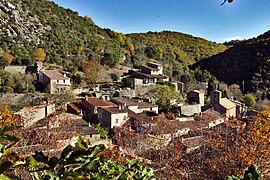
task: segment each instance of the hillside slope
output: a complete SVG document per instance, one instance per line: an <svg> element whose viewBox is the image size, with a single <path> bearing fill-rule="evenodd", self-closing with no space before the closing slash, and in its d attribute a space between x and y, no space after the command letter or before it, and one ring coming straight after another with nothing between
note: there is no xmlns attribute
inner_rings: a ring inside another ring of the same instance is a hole
<svg viewBox="0 0 270 180"><path fill-rule="evenodd" d="M209 71L221 81L223 81L228 84L238 83L242 88L244 83L244 91L267 90L270 88L270 51L270 30L262 35L258 36L258 37L236 43L230 48L224 52L209 58L202 60L196 64L193 65L192 68L200 67L201 69L205 69Z"/></svg>
<svg viewBox="0 0 270 180"><path fill-rule="evenodd" d="M178 62L184 65L189 65L199 61L204 58L210 57L223 51L228 48L222 44L218 44L214 42L208 41L202 38L192 36L187 34L177 32L165 31L160 32L155 32L141 33L137 34L137 33L126 35L132 39L133 43L138 47L143 44L144 45L140 52L144 53L149 58L154 58L161 61L166 61L170 63L173 62Z"/></svg>
<svg viewBox="0 0 270 180"><path fill-rule="evenodd" d="M91 18L87 17L80 17L77 12L59 6L53 2L46 0L0 0L0 52L7 52L14 56L15 58L12 64L17 65L26 65L33 64L34 60L31 55L36 48L43 48L47 54L45 62L50 63L54 63L63 66L65 70L73 72L81 71L86 61L90 59L96 59L112 67L120 63L128 64L132 63L136 65L143 64L151 58L161 61L165 64L178 65L175 67L182 67L198 61L203 58L209 57L225 50L226 46L181 33L164 31L159 33L153 33L131 34L125 35L121 33L117 33L109 29L103 29L95 25Z"/></svg>

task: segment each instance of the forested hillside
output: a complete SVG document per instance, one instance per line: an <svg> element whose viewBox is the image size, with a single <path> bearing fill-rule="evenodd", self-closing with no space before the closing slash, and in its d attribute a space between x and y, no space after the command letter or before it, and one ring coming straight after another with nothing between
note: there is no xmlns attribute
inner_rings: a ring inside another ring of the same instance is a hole
<svg viewBox="0 0 270 180"><path fill-rule="evenodd" d="M238 83L246 91L267 90L270 88L270 76L269 72L270 62L270 30L262 35L258 36L258 37L236 43L230 48L224 52L220 54L214 56L203 60L192 66L193 68L200 67L201 69L205 69L209 71L221 81L223 81L228 84Z"/></svg>
<svg viewBox="0 0 270 180"><path fill-rule="evenodd" d="M149 33L125 35L121 33L117 33L109 29L103 29L95 25L90 17L80 17L77 12L67 9L61 7L52 2L45 0L11 0L0 2L0 49L0 54L2 58L5 53L11 55L9 59L3 58L13 65L28 65L34 63L33 52L38 48L43 48L46 54L45 62L61 65L66 70L72 72L83 69L84 64L90 59L96 59L109 66L113 67L120 63L132 63L138 66L146 62L149 58L153 58L175 67L182 67L198 61L202 58L209 57L225 50L226 46L195 37L185 34L174 32Z"/></svg>
<svg viewBox="0 0 270 180"><path fill-rule="evenodd" d="M177 62L183 65L189 65L199 61L203 58L207 58L224 51L226 48L226 46L197 37L186 34L176 32L164 31L159 33L155 32L142 33L138 34L132 34L126 35L131 38L133 43L136 45L138 54L144 53L148 58L153 58L162 61L166 61L169 63ZM144 45L144 49L140 49L140 45Z"/></svg>

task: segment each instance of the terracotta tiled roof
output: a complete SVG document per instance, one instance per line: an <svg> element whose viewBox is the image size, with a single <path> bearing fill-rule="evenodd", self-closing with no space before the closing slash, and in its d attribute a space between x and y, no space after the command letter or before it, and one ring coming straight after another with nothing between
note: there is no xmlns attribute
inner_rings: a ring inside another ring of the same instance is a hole
<svg viewBox="0 0 270 180"><path fill-rule="evenodd" d="M152 127L148 132L151 134L157 134L155 135L162 134L168 134L175 133L180 130L188 129L190 131L198 130L202 128L206 128L208 127L207 123L203 122L193 121L186 121L182 122L177 120L167 120L162 123L160 123L155 126Z"/></svg>
<svg viewBox="0 0 270 180"><path fill-rule="evenodd" d="M140 122L141 124L150 123L152 122L152 118L150 117L146 117L148 116L138 114L128 109L128 117L131 118L132 118Z"/></svg>
<svg viewBox="0 0 270 180"><path fill-rule="evenodd" d="M194 116L194 120L204 122L209 122L214 120L218 120L219 119L224 118L224 116L218 112L211 109L209 109L205 111L200 113L201 114L198 114Z"/></svg>
<svg viewBox="0 0 270 180"><path fill-rule="evenodd" d="M115 102L117 104L122 104L126 103L127 106L138 106L139 109L142 108L159 107L157 105L146 102L142 102L142 101L136 99L132 99L124 97L116 97L111 100L111 101Z"/></svg>
<svg viewBox="0 0 270 180"><path fill-rule="evenodd" d="M42 73L51 79L62 80L69 80L70 78L65 76L62 74L57 70L45 70L41 71Z"/></svg>
<svg viewBox="0 0 270 180"><path fill-rule="evenodd" d="M109 106L107 107L112 106L116 106L115 104L109 101L102 100L96 97L88 97L87 96L86 101L95 107L104 107Z"/></svg>
<svg viewBox="0 0 270 180"><path fill-rule="evenodd" d="M117 107L105 107L102 109L112 114L115 114L128 113L128 109L120 109Z"/></svg>
<svg viewBox="0 0 270 180"><path fill-rule="evenodd" d="M230 109L236 107L236 105L228 99L226 98L222 98L220 101L220 105L227 109Z"/></svg>
<svg viewBox="0 0 270 180"><path fill-rule="evenodd" d="M126 106L137 106L138 104L139 103L135 101L128 98L122 97L114 97L116 98L112 98L111 101L119 105L122 104L126 104Z"/></svg>

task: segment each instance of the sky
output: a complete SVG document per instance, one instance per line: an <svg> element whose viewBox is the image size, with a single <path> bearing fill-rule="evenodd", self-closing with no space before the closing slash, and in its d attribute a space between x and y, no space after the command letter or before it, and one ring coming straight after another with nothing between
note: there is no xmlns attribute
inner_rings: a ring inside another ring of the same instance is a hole
<svg viewBox="0 0 270 180"><path fill-rule="evenodd" d="M252 38L264 33L270 29L270 0L234 0L233 3L226 3L222 6L219 5L224 1L222 0L52 0L57 4L63 7L71 9L79 13L80 16L86 16L91 17L95 24L103 28L108 28L125 34L130 33L138 33L151 31L154 32L159 32L165 30L180 32L190 34L194 36L201 37L211 41L222 42L238 39L240 40Z"/></svg>

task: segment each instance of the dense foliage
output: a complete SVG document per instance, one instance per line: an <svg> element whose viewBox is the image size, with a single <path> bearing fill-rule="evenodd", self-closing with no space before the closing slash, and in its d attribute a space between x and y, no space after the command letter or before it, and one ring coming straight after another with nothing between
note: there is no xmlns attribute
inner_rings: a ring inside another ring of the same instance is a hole
<svg viewBox="0 0 270 180"><path fill-rule="evenodd" d="M212 42L206 40L201 38L191 36L191 35L176 32L165 31L161 32L152 32L136 34L132 34L126 35L131 38L134 45L135 45L134 62L138 57L140 55L144 55L148 58L152 58L171 64L178 63L184 66L194 63L204 58L206 58L224 51L226 48L226 46Z"/></svg>
<svg viewBox="0 0 270 180"><path fill-rule="evenodd" d="M80 17L77 12L73 12L72 10L63 8L50 1L44 0L22 0L18 1L12 0L10 2L17 7L13 10L2 14L0 18L12 25L10 30L3 30L4 33L0 33L0 57L5 60L2 66L6 66L10 63L14 65L26 65L33 64L34 60L44 61L48 63L54 63L63 66L65 70L72 72L82 71L85 63L89 60L98 60L104 65L111 67L117 66L120 63L132 64L139 65L145 63L150 57L169 65L165 67L167 74L173 74L190 64L219 53L225 50L226 46L195 37L186 34L166 31L158 33L153 32L138 34L130 34L126 35L107 29L103 29L95 25L90 17ZM21 24L16 25L17 21L21 21L21 17L24 24L30 24L22 27L26 30L21 30ZM10 32L14 32L17 36L10 35ZM35 34L34 38L31 34ZM27 35L26 31L29 31Z"/></svg>
<svg viewBox="0 0 270 180"><path fill-rule="evenodd" d="M22 165L26 167L26 171L30 172L34 174L34 179L117 179L121 180L134 179L155 179L152 169L148 169L140 164L136 160L128 161L123 165L121 166L110 160L105 160L101 154L104 150L106 146L102 145L90 146L89 141L85 141L78 135L78 144L79 148L75 149L68 145L62 152L60 157L49 157L43 154L43 152L37 152L33 155L26 157L19 153L10 152L9 148L16 143L19 139L14 136L7 134L9 131L14 130L14 126L1 126L0 131L0 140L7 140L13 142L13 143L6 145L0 143L0 178L14 179L5 175L9 174L13 176L17 174L12 174L12 169Z"/></svg>
<svg viewBox="0 0 270 180"><path fill-rule="evenodd" d="M270 87L270 79L269 72L270 54L269 50L270 46L270 31L269 31L255 38L238 42L226 43L232 47L222 53L203 60L194 65L193 68L198 67L198 65L201 69L210 71L217 79L224 82L228 84L239 84L244 91L268 90Z"/></svg>

